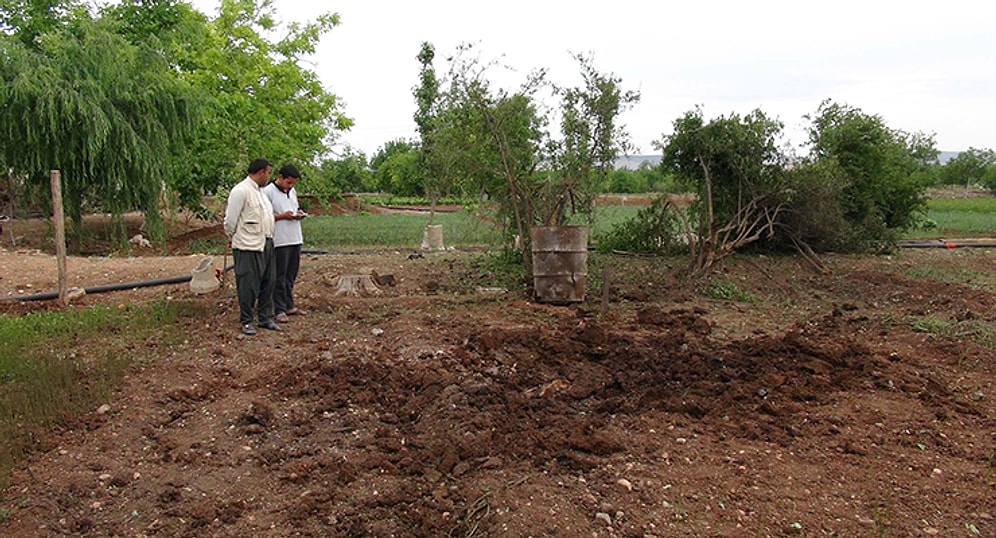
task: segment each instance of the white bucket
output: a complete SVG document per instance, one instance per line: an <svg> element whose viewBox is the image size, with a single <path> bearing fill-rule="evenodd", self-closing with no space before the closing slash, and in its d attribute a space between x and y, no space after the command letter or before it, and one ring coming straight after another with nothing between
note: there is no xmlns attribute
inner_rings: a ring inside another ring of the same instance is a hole
<svg viewBox="0 0 996 538"><path fill-rule="evenodd" d="M197 294L204 294L217 290L220 286L220 281L217 277L213 265L213 258L209 256L203 258L192 272L192 278L190 282L190 291Z"/></svg>

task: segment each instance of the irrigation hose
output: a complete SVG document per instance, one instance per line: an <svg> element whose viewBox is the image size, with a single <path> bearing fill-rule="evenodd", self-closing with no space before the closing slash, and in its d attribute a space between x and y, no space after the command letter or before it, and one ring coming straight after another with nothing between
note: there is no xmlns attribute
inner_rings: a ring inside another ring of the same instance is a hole
<svg viewBox="0 0 996 538"><path fill-rule="evenodd" d="M163 285L184 283L188 282L192 279L192 275L183 275L185 276L167 277L147 280L106 285L102 285L83 288L84 293L88 295L107 292L129 290L133 289ZM0 301L37 301L58 299L60 293L56 292L46 292L28 295L5 297L0 297ZM225 267L224 270L227 271L234 268L234 264Z"/></svg>
<svg viewBox="0 0 996 538"><path fill-rule="evenodd" d="M960 241L938 240L903 240L899 242L899 246L905 248L943 248L947 249L976 247L987 248L996 248L996 240L976 240Z"/></svg>

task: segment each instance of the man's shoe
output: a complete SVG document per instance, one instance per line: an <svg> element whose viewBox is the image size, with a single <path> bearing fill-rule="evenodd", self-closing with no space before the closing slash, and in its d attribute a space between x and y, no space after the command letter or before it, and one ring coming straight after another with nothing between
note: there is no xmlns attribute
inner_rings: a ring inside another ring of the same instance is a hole
<svg viewBox="0 0 996 538"><path fill-rule="evenodd" d="M286 323L290 321L287 314L283 312L280 312L274 317L275 321L282 323Z"/></svg>
<svg viewBox="0 0 996 538"><path fill-rule="evenodd" d="M253 335L257 334L257 333L256 329L251 325L253 324L243 324L241 328L241 330L242 334L247 335Z"/></svg>
<svg viewBox="0 0 996 538"><path fill-rule="evenodd" d="M282 330L280 326L272 320L268 320L267 322L259 323L258 327L266 329L276 331L280 331Z"/></svg>
<svg viewBox="0 0 996 538"><path fill-rule="evenodd" d="M308 315L308 311L295 307L287 311L286 314L291 315L295 315L304 316Z"/></svg>

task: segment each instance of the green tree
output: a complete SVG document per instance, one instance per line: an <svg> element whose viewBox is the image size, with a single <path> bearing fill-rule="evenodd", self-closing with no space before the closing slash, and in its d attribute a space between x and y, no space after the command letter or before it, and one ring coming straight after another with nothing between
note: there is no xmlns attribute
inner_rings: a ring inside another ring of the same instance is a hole
<svg viewBox="0 0 996 538"><path fill-rule="evenodd" d="M924 196L926 169L937 154L932 137L890 129L880 116L866 114L857 108L826 101L820 105L809 129L809 138L812 145L812 160L833 159L844 173L840 180L844 185L841 193L841 202L846 220L863 233L864 240L870 243L895 241L901 232L913 224L916 216L925 206Z"/></svg>
<svg viewBox="0 0 996 538"><path fill-rule="evenodd" d="M484 76L486 69L473 59L465 63L455 62L451 74L452 85L447 96L449 107L439 128L449 130L435 141L434 150L454 164L447 170L452 174L464 174L479 185L479 189L498 205L498 219L504 226L508 241L517 236L525 240L528 236L528 227L538 223L536 207L540 186L538 169L545 132L546 118L540 114L533 95L544 82L542 72L532 74L518 91L495 90ZM528 249L523 248L524 262L528 265Z"/></svg>
<svg viewBox="0 0 996 538"><path fill-rule="evenodd" d="M941 183L948 185L983 185L992 190L996 190L996 152L990 149L970 148L966 151L961 152L942 166L940 171Z"/></svg>
<svg viewBox="0 0 996 538"><path fill-rule="evenodd" d="M436 116L438 112L440 85L433 66L436 51L431 43L423 42L417 58L420 64L420 83L414 90L417 108L414 118L418 129L420 139L417 164L422 190L430 197L431 207L428 224L432 224L436 203L443 192L447 188L444 182L445 176L439 169L446 164L432 149L435 142L436 130Z"/></svg>
<svg viewBox="0 0 996 538"><path fill-rule="evenodd" d="M627 194L648 192L650 188L646 175L642 174L635 170L620 168L609 173L608 182L602 192L611 193L629 193Z"/></svg>
<svg viewBox="0 0 996 538"><path fill-rule="evenodd" d="M347 148L343 155L336 159L328 158L322 161L321 168L322 173L339 192L371 192L377 190L365 154L355 151L351 148Z"/></svg>
<svg viewBox="0 0 996 538"><path fill-rule="evenodd" d="M470 55L472 47L464 44L452 58L445 91L441 92L432 151L438 160L447 164L439 168L452 185L460 185L469 192L475 187L499 206L498 220L505 226L509 240L515 235L522 240L524 262L529 265L528 230L535 225L561 225L576 215L587 216L590 224L593 213L593 196L606 182L616 156L626 142L625 132L615 122L619 114L638 100L639 94L622 91L618 78L598 72L587 58L578 55L583 83L577 87L556 86L547 82L545 70L533 71L515 92L495 87L487 77L496 62L484 62ZM555 138L547 130L552 112L539 97L544 90L559 101L559 134Z"/></svg>
<svg viewBox="0 0 996 538"><path fill-rule="evenodd" d="M694 275L704 273L715 263L741 247L773 235L780 213L785 210L791 191L784 174L785 157L778 147L783 125L757 110L743 117L733 114L706 122L700 108L687 113L674 122L674 133L655 144L663 151L661 166L672 173L697 196L691 210L698 218L689 246L691 250L691 269Z"/></svg>
<svg viewBox="0 0 996 538"><path fill-rule="evenodd" d="M421 182L420 170L418 165L419 153L415 144L407 140L397 139L387 143L378 150L371 159L370 163L378 190L388 192L396 196L421 196L425 194Z"/></svg>
<svg viewBox="0 0 996 538"><path fill-rule="evenodd" d="M0 37L0 161L15 174L26 176L36 187L47 191L47 173L51 168L63 171L65 207L74 225L76 247L79 243L85 207L98 208L116 215L135 208L145 211L149 232L156 238L163 234L157 206L164 176L168 175L171 157L178 154L195 131L198 102L188 84L178 78L156 49L137 46L124 39L115 21L91 18L85 11L66 9L59 13L69 13L53 25L28 24L26 32L40 31L27 40L17 29ZM118 218L117 237L123 241L126 230Z"/></svg>
<svg viewBox="0 0 996 538"><path fill-rule="evenodd" d="M571 213L587 215L589 225L593 224L594 197L605 185L618 155L629 148L628 135L622 126L617 124L617 117L640 100L639 92L623 91L620 78L597 71L590 58L583 55L575 55L579 65L583 84L576 87L555 87L555 93L560 99L560 138L548 141L545 161L551 163L550 172L557 180L542 183L547 195L540 198L552 202L541 208L541 221L549 226L566 222L569 204Z"/></svg>
<svg viewBox="0 0 996 538"><path fill-rule="evenodd" d="M337 133L350 127L353 122L342 113L339 98L324 89L316 73L304 67L306 57L313 53L320 37L339 23L338 14L325 14L306 24L280 24L272 0L222 0L218 15L210 20L184 2L175 0L126 0L106 9L107 16L123 22L124 34L134 42L143 42L162 51L180 78L189 82L203 97L206 105L205 115L187 158L175 164L172 186L185 206L198 207L203 194L213 194L243 175L246 164L254 157L262 156L274 162L296 162L301 168L318 167L320 158Z"/></svg>
<svg viewBox="0 0 996 538"><path fill-rule="evenodd" d="M638 193L661 192L677 192L674 180L670 173L661 167L657 166L648 161L641 163L637 169L618 168L610 172L608 176L608 181L600 191L606 193Z"/></svg>
<svg viewBox="0 0 996 538"><path fill-rule="evenodd" d="M59 29L63 22L86 13L82 2L73 0L0 0L0 32L14 36L28 48L35 49L39 47L38 39L43 36Z"/></svg>

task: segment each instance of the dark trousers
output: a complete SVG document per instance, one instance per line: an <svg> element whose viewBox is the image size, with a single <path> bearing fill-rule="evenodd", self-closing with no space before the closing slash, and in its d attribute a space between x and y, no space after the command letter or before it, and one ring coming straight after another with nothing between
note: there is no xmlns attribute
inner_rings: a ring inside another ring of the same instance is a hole
<svg viewBox="0 0 996 538"><path fill-rule="evenodd" d="M274 259L274 249L272 239L267 238L262 252L233 249L235 279L240 311L240 324L252 324L255 316L261 325L270 320L274 314L273 305L273 297L276 274Z"/></svg>
<svg viewBox="0 0 996 538"><path fill-rule="evenodd" d="M286 312L295 308L293 293L295 282L299 272L300 264L301 245L275 247L276 278L273 297L274 301L275 313Z"/></svg>

